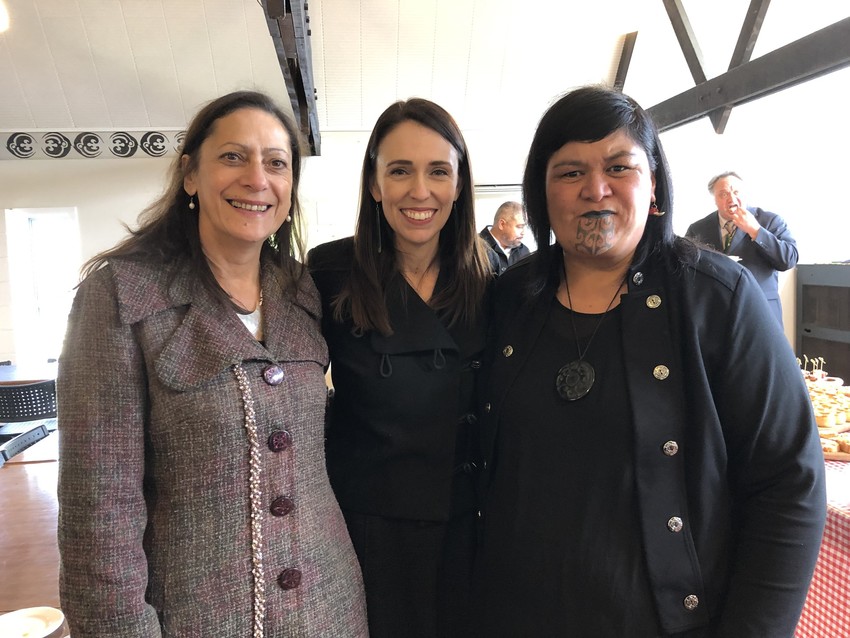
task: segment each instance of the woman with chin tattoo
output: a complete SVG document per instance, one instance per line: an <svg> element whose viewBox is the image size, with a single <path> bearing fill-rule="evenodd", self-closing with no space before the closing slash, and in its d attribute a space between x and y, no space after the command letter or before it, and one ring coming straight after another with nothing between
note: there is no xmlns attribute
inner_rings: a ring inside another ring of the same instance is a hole
<svg viewBox="0 0 850 638"><path fill-rule="evenodd" d="M501 276L495 287L490 335L482 376L482 517L473 591L475 635L491 637L792 637L818 553L825 516L824 465L810 402L793 354L752 275L736 263L673 234L671 178L657 132L647 113L630 97L606 88L584 87L564 95L543 115L531 145L523 181L525 203L538 252Z"/></svg>
<svg viewBox="0 0 850 638"><path fill-rule="evenodd" d="M474 198L469 153L457 124L445 110L428 100L416 98L391 104L377 119L363 159L359 211L355 236L319 246L308 254L308 264L323 301L323 331L329 345L334 396L328 408L327 467L363 570L371 638L467 638L468 594L474 534L473 444L475 440L474 385L485 340L485 293L491 278L484 246L477 236L473 206Z"/></svg>

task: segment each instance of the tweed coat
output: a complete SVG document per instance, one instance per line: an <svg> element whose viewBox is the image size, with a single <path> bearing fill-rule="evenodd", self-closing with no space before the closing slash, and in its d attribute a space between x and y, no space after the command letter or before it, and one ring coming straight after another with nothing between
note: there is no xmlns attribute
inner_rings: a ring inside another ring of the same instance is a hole
<svg viewBox="0 0 850 638"><path fill-rule="evenodd" d="M326 389L322 373L329 357L319 329L320 303L313 283L305 272L296 297L284 295L280 270L267 262L262 273L265 342L256 342L233 311L218 304L181 262L162 267L117 258L82 282L72 308L57 384L60 426L59 529L61 603L75 638L88 637L358 637L367 635L361 573L325 470L323 430Z"/></svg>
<svg viewBox="0 0 850 638"><path fill-rule="evenodd" d="M793 269L798 260L798 250L795 241L782 217L774 213L755 207L747 207L761 226L754 241L748 234L740 230L734 235L727 254L740 258L740 263L752 273L762 290L774 315L782 326L782 312L778 284L778 272ZM686 235L723 253L723 243L720 230L719 213L715 211L689 226Z"/></svg>

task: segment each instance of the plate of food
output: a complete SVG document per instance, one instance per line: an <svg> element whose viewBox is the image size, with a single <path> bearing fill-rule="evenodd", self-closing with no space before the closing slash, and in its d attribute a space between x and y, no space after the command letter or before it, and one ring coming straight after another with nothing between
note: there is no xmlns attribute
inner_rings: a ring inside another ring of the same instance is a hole
<svg viewBox="0 0 850 638"><path fill-rule="evenodd" d="M850 432L844 432L825 436L821 432L821 443L825 460L850 461Z"/></svg>
<svg viewBox="0 0 850 638"><path fill-rule="evenodd" d="M0 616L0 635L4 638L57 638L64 633L64 614L58 609L51 607L32 607L9 612Z"/></svg>

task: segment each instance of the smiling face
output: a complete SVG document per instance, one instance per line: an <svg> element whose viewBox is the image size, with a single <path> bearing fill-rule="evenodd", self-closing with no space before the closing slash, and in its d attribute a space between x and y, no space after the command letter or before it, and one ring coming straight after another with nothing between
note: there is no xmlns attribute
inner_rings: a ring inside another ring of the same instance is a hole
<svg viewBox="0 0 850 638"><path fill-rule="evenodd" d="M603 260L612 266L630 262L644 231L655 182L645 151L622 130L618 130L597 142L569 142L556 151L548 161L546 175L546 194L548 213L553 233L568 258Z"/></svg>
<svg viewBox="0 0 850 638"><path fill-rule="evenodd" d="M260 109L243 108L226 115L215 122L209 135L200 146L196 169L184 177L184 188L188 194L197 196L199 211L199 230L202 246L207 254L233 251L260 250L264 241L279 228L290 211L293 175L289 136L281 122L273 115ZM189 157L183 156L184 166L188 166Z"/></svg>
<svg viewBox="0 0 850 638"><path fill-rule="evenodd" d="M412 121L404 121L393 128L380 143L375 162L375 176L370 190L375 201L380 202L387 222L394 232L395 247L399 252L414 253L423 250L435 250L439 244L439 235L451 214L453 204L460 192L458 173L458 153L450 143L434 130Z"/></svg>

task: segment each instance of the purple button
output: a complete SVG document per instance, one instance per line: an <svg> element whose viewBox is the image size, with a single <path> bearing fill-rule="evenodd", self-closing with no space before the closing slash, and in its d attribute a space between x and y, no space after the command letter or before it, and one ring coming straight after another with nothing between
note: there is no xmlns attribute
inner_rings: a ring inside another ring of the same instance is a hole
<svg viewBox="0 0 850 638"><path fill-rule="evenodd" d="M291 434L285 430L278 430L271 434L268 439L268 446L271 451L276 452L281 452L292 446L293 443Z"/></svg>
<svg viewBox="0 0 850 638"><path fill-rule="evenodd" d="M263 370L263 377L266 383L272 386L280 385L283 381L284 377L284 373L281 367L276 365L270 365Z"/></svg>
<svg viewBox="0 0 850 638"><path fill-rule="evenodd" d="M270 509L272 515L279 517L285 516L294 510L295 506L294 501L290 498L286 496L281 496L274 499L271 504Z"/></svg>
<svg viewBox="0 0 850 638"><path fill-rule="evenodd" d="M279 586L284 590L294 589L300 585L302 577L300 570L293 568L287 568L281 572L277 579Z"/></svg>

